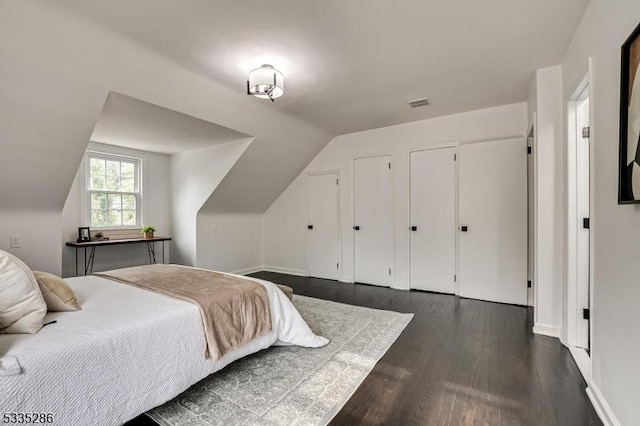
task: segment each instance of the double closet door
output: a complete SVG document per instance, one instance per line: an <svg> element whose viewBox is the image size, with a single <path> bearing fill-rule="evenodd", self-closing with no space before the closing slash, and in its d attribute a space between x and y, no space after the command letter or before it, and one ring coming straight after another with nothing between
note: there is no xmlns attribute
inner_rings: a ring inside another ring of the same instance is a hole
<svg viewBox="0 0 640 426"><path fill-rule="evenodd" d="M446 293L456 293L463 297L523 305L527 305L527 179L526 146L523 138L460 145L456 156L454 147L413 152L410 156L410 288Z"/></svg>

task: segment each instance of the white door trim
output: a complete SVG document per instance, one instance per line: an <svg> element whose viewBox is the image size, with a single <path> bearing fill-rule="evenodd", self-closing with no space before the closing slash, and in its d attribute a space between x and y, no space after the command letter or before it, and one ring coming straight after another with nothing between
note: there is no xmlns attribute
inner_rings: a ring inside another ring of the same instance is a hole
<svg viewBox="0 0 640 426"><path fill-rule="evenodd" d="M538 195L538 140L537 113L535 110L533 113L531 132L533 133L532 150L532 174L531 178L533 179L533 211L531 212L533 215L533 275L532 284L533 288L534 324L538 324L538 274L538 227L538 206L539 204Z"/></svg>

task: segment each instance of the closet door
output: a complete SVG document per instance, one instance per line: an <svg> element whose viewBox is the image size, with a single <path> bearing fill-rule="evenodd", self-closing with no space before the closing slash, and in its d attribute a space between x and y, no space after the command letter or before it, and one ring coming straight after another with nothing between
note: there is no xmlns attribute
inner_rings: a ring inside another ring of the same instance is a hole
<svg viewBox="0 0 640 426"><path fill-rule="evenodd" d="M584 318L583 309L590 309L590 228L589 224L590 210L590 140L588 134L583 133L583 128L589 128L589 92L586 88L586 99L579 100L576 110L577 120L576 132L578 136L576 147L576 208L578 228L576 232L577 260L577 269L576 274L578 315L576 335L576 346L588 349L590 348L590 321Z"/></svg>
<svg viewBox="0 0 640 426"><path fill-rule="evenodd" d="M411 207L410 258L410 288L446 293L455 293L454 280L456 261L456 185L455 148L444 148L424 151L412 152L410 156L410 203Z"/></svg>
<svg viewBox="0 0 640 426"><path fill-rule="evenodd" d="M459 147L459 267L460 295L469 298L523 305L527 305L527 165L525 140L523 138L464 145Z"/></svg>
<svg viewBox="0 0 640 426"><path fill-rule="evenodd" d="M308 212L307 247L307 274L312 277L338 280L339 233L338 228L338 179L337 174L323 174L319 175L309 175L308 180Z"/></svg>
<svg viewBox="0 0 640 426"><path fill-rule="evenodd" d="M390 270L392 262L392 225L390 155L358 159L354 160L354 277L357 282L386 286L390 286Z"/></svg>

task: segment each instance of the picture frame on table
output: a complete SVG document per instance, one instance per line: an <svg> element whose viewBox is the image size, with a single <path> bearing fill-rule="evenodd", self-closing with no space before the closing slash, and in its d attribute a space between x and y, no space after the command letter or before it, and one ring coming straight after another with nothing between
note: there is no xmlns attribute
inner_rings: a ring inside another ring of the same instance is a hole
<svg viewBox="0 0 640 426"><path fill-rule="evenodd" d="M78 237L77 242L87 242L91 241L90 234L90 228L88 227L79 227L78 230Z"/></svg>

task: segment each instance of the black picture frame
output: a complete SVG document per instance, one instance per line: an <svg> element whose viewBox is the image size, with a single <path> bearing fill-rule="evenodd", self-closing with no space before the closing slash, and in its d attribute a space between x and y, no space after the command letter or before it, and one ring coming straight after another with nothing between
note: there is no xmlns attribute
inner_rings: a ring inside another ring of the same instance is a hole
<svg viewBox="0 0 640 426"><path fill-rule="evenodd" d="M620 113L619 160L618 204L640 203L640 154L640 134L637 138L632 126L640 126L640 111L633 117L629 117L630 106L635 105L634 109L640 106L640 67L640 23L621 47ZM629 158L633 150L635 154L634 158ZM631 134L636 140L629 140ZM634 179L636 183L636 187L634 192Z"/></svg>
<svg viewBox="0 0 640 426"><path fill-rule="evenodd" d="M88 227L79 227L78 230L78 237L77 242L88 242L91 240L90 237L90 228Z"/></svg>

